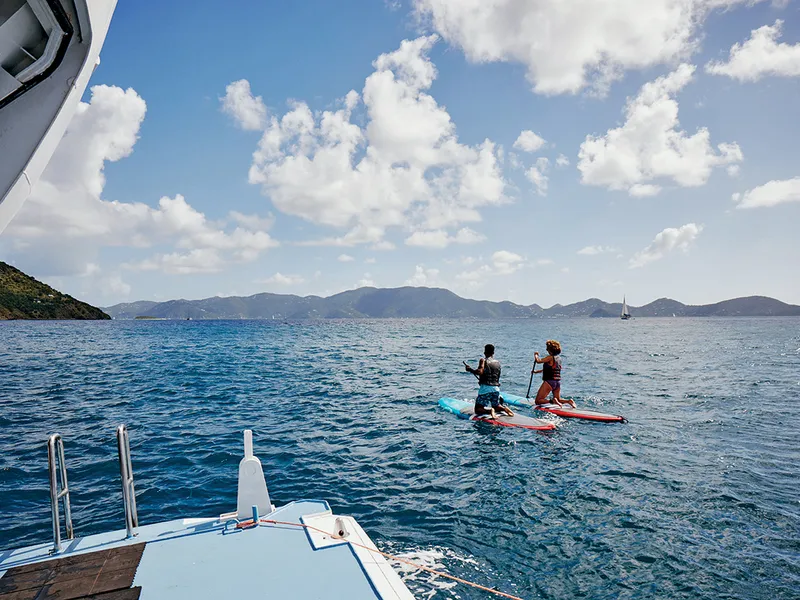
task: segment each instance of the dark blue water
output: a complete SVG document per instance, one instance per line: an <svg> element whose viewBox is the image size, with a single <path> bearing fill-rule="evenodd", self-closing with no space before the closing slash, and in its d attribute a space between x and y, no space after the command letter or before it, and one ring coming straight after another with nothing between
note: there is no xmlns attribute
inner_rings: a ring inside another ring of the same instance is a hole
<svg viewBox="0 0 800 600"><path fill-rule="evenodd" d="M302 498L328 499L335 511L355 516L380 547L527 598L800 598L800 319L693 319L454 321L442 320L303 322L0 322L0 549L46 541L51 537L45 442L49 432L64 434L76 531L83 535L124 526L113 428L124 421L130 429L141 523L191 516L212 516L235 508L237 465L242 453L241 429L251 428L275 504ZM439 396L472 397L476 381L461 369L461 359L477 360L485 342L496 344L506 390L525 394L531 354L552 336L564 346L564 393L585 405L628 416L626 425L566 421L552 434L465 422L436 407ZM485 593L406 572L407 582L420 598L486 598Z"/></svg>

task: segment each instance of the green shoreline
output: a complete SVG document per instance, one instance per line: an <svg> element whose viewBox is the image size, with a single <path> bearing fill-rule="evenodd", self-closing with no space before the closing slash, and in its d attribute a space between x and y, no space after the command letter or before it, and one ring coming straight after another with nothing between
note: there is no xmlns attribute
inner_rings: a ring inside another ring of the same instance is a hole
<svg viewBox="0 0 800 600"><path fill-rule="evenodd" d="M107 320L112 318L100 309L62 293L47 285L29 276L12 266L0 261L0 320Z"/></svg>

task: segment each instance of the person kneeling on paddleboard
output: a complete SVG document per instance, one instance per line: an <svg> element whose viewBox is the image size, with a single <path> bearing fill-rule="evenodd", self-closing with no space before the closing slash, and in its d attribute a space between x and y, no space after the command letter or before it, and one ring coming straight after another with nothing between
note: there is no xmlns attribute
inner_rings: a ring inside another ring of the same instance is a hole
<svg viewBox="0 0 800 600"><path fill-rule="evenodd" d="M514 412L505 404L500 395L500 382L501 366L499 361L494 356L495 347L491 344L486 344L484 350L485 358L481 358L477 369L474 369L464 362L466 371L478 376L479 384L479 389L474 408L475 415L491 415L492 420L497 417L495 410L499 410L509 416L514 416Z"/></svg>
<svg viewBox="0 0 800 600"><path fill-rule="evenodd" d="M569 404L575 409L576 405L572 399L561 400L561 371L562 365L560 356L561 352L561 346L559 342L555 340L547 340L546 347L548 354L545 358L540 359L538 352L534 352L534 366L531 372L534 373L542 372L543 376L543 381L536 395L535 405L548 404L547 396L551 391L553 394L553 403L558 405ZM535 364L543 364L542 371L535 371Z"/></svg>

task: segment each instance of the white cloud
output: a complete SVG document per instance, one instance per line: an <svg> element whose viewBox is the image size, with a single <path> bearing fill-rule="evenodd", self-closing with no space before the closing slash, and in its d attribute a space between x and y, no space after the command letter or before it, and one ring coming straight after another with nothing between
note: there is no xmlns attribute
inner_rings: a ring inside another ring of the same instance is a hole
<svg viewBox="0 0 800 600"><path fill-rule="evenodd" d="M302 284L306 281L302 276L296 275L285 275L277 271L275 274L268 278L258 281L258 283L262 283L280 286L290 286Z"/></svg>
<svg viewBox="0 0 800 600"><path fill-rule="evenodd" d="M87 263L84 270L80 275L80 277L91 277L99 273L101 270L100 266L94 263Z"/></svg>
<svg viewBox="0 0 800 600"><path fill-rule="evenodd" d="M608 246L596 245L594 246L587 246L579 250L576 254L583 255L596 255L606 253L616 252L617 250L615 248Z"/></svg>
<svg viewBox="0 0 800 600"><path fill-rule="evenodd" d="M351 262L355 260L354 257L351 256L347 254L340 254L336 259L340 262Z"/></svg>
<svg viewBox="0 0 800 600"><path fill-rule="evenodd" d="M570 271L571 270L567 267L562 267L560 270L561 273L568 274Z"/></svg>
<svg viewBox="0 0 800 600"><path fill-rule="evenodd" d="M130 285L124 281L119 274L113 274L100 280L100 292L107 297L124 297L129 295L132 289Z"/></svg>
<svg viewBox="0 0 800 600"><path fill-rule="evenodd" d="M249 174L250 183L259 185L278 210L320 225L351 230L341 241L353 232L366 231L371 235L349 240L355 243L379 244L388 227L407 227L413 230L442 230L481 220L479 208L508 202L504 195L505 184L499 164L501 152L489 139L474 147L459 143L449 114L427 92L436 77L436 69L426 54L436 41L436 35L403 42L398 50L378 57L373 63L375 70L366 80L361 94L351 90L344 98L339 109L315 115L305 103L297 101L283 117L272 116L255 152ZM354 114L363 107L365 114Z"/></svg>
<svg viewBox="0 0 800 600"><path fill-rule="evenodd" d="M537 266L548 266L554 264L554 261L551 259L539 259L535 262Z"/></svg>
<svg viewBox="0 0 800 600"><path fill-rule="evenodd" d="M419 231L415 232L405 240L405 245L432 248L444 248L451 244L476 244L485 241L486 237L468 228L461 228L456 234L451 236L445 230L423 231Z"/></svg>
<svg viewBox="0 0 800 600"><path fill-rule="evenodd" d="M559 167L565 167L569 165L570 163L569 159L563 154L559 154L555 162L556 166Z"/></svg>
<svg viewBox="0 0 800 600"><path fill-rule="evenodd" d="M473 270L464 271L455 276L457 280L468 282L476 282L487 278L493 274L492 269L489 265L484 264Z"/></svg>
<svg viewBox="0 0 800 600"><path fill-rule="evenodd" d="M737 193L732 196L733 201L737 203L737 209L744 209L770 207L785 203L794 202L800 202L800 177L796 177L788 180L773 180L762 185L747 191L742 194Z"/></svg>
<svg viewBox="0 0 800 600"><path fill-rule="evenodd" d="M660 259L670 252L677 249L682 251L687 252L691 244L703 230L703 226L690 223L677 228L666 228L655 236L653 242L640 252L636 253L630 261L630 268L636 268Z"/></svg>
<svg viewBox="0 0 800 600"><path fill-rule="evenodd" d="M516 272L525 266L525 259L518 254L503 249L492 254L490 264L482 264L477 268L462 272L456 275L456 279L464 282L478 285L482 281L494 276L501 276L510 275Z"/></svg>
<svg viewBox="0 0 800 600"><path fill-rule="evenodd" d="M628 69L643 69L661 64L670 64L690 56L699 46L696 34L710 10L747 3L753 0L621 0L606 2L547 0L414 0L415 11L450 43L458 47L474 62L519 62L527 67L527 75L536 93L545 94L576 93L590 85L601 93Z"/></svg>
<svg viewBox="0 0 800 600"><path fill-rule="evenodd" d="M677 101L672 97L691 81L695 68L685 63L672 73L644 85L636 97L628 101L625 112L627 120L621 127L609 130L604 136L588 135L580 147L578 168L582 175L582 184L607 187L612 190L626 190L633 196L650 196L660 192L660 186L649 183L657 179L670 179L682 187L700 186L706 183L713 167L739 162L744 158L737 143L720 143L716 152L711 148L709 131L702 127L692 136L679 129Z"/></svg>
<svg viewBox="0 0 800 600"><path fill-rule="evenodd" d="M543 156L537 159L535 166L531 166L526 172L526 176L536 189L537 193L541 196L546 196L547 192L549 179L546 174L549 169L549 160Z"/></svg>
<svg viewBox="0 0 800 600"><path fill-rule="evenodd" d="M546 141L531 130L523 130L519 135L513 145L513 147L522 151L532 153L537 151L543 147Z"/></svg>
<svg viewBox="0 0 800 600"><path fill-rule="evenodd" d="M159 270L169 274L178 274L213 273L221 271L224 262L216 249L208 248L202 248L183 253L176 252L165 254L159 254L145 260L122 264L125 268L137 271L152 271Z"/></svg>
<svg viewBox="0 0 800 600"><path fill-rule="evenodd" d="M359 280L356 285L357 288L366 287L375 287L375 282L371 277L370 273L365 273L362 279Z"/></svg>
<svg viewBox="0 0 800 600"><path fill-rule="evenodd" d="M271 215L264 217L257 215L250 215L241 213L237 211L230 211L229 215L229 219L239 224L245 229L253 231L267 231L271 229L274 224L275 218Z"/></svg>
<svg viewBox="0 0 800 600"><path fill-rule="evenodd" d="M64 275L80 274L88 260L92 262L103 246L147 248L158 245L174 246L178 251L163 253L141 262L132 261L128 267L149 270L159 268L172 273L208 272L218 270L227 262L253 260L263 251L278 244L264 231L254 230L257 217L232 213L228 220L241 223L231 228L208 220L179 194L173 198L162 197L155 208L141 202L129 203L103 200L101 196L105 186L104 168L106 161L117 161L131 154L146 112L146 103L134 90L100 85L93 87L90 103L80 103L75 115L39 183L6 232L22 252L31 255L43 252L59 258L53 264Z"/></svg>
<svg viewBox="0 0 800 600"><path fill-rule="evenodd" d="M783 20L777 20L773 26L766 25L751 31L751 37L742 44L738 43L734 44L730 50L728 62L712 61L706 64L705 71L711 74L728 76L741 82L750 81L756 81L766 76L774 76L793 77L800 76L800 43L792 45L776 42L781 36Z"/></svg>
<svg viewBox="0 0 800 600"><path fill-rule="evenodd" d="M323 246L346 247L353 247L360 244L372 243L376 246L384 246L376 249L393 249L393 245L389 243L382 243L382 239L386 230L381 227L371 227L363 225L358 225L344 235L337 237L329 237L317 240L310 240L297 242L297 245L304 246Z"/></svg>
<svg viewBox="0 0 800 600"><path fill-rule="evenodd" d="M396 247L394 243L384 240L376 243L371 246L372 250L387 251L394 250Z"/></svg>
<svg viewBox="0 0 800 600"><path fill-rule="evenodd" d="M129 296L132 289L130 285L124 281L119 273L113 273L108 275L104 275L100 266L95 263L89 263L85 265L83 272L78 276L88 281L88 290L84 289L83 294L87 294L95 291L105 298L113 298L117 299ZM59 286L65 282L58 282ZM86 284L84 284L83 288L87 288Z"/></svg>
<svg viewBox="0 0 800 600"><path fill-rule="evenodd" d="M226 88L226 95L221 99L222 111L232 117L237 125L244 130L257 131L263 129L266 122L267 110L260 95L256 98L252 95L249 81L243 79L230 83Z"/></svg>
<svg viewBox="0 0 800 600"><path fill-rule="evenodd" d="M469 228L460 228L453 239L454 243L466 245L480 243L486 240L485 236Z"/></svg>
<svg viewBox="0 0 800 600"><path fill-rule="evenodd" d="M518 156L515 152L508 152L506 156L507 156L507 163L509 168L515 170L521 169L524 165Z"/></svg>
<svg viewBox="0 0 800 600"><path fill-rule="evenodd" d="M369 257L364 260L365 264L374 264L377 262L376 258L372 257Z"/></svg>
<svg viewBox="0 0 800 600"><path fill-rule="evenodd" d="M504 250L495 252L492 256L492 262L496 273L500 275L508 275L513 273L520 269L524 266L524 258L517 254Z"/></svg>
<svg viewBox="0 0 800 600"><path fill-rule="evenodd" d="M657 195L662 190L661 186L652 184L632 184L628 190L629 195L636 197L649 197ZM734 165L732 165L727 168L729 169Z"/></svg>
<svg viewBox="0 0 800 600"><path fill-rule="evenodd" d="M729 165L726 169L727 174L731 177L735 177L739 175L740 169L740 165Z"/></svg>
<svg viewBox="0 0 800 600"><path fill-rule="evenodd" d="M436 285L440 270L432 268L427 269L421 265L417 265L415 268L415 272L405 283L406 285L419 287L420 286L429 286Z"/></svg>

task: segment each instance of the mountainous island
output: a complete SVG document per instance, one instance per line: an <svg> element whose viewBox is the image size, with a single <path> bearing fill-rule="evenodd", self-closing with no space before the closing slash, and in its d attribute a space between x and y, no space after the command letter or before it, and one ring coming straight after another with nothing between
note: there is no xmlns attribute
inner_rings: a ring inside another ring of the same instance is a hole
<svg viewBox="0 0 800 600"><path fill-rule="evenodd" d="M0 260L0 319L207 319L275 319L286 320L352 318L571 318L619 318L622 303L608 303L595 298L576 303L545 308L535 304L524 306L507 301L496 302L465 299L446 289L421 287L380 288L366 287L347 291L327 297L264 293L243 297L216 297L199 300L143 301L124 303L100 309L61 293ZM640 307L627 306L634 317L800 316L800 307L762 296L749 296L706 305L687 305L664 297Z"/></svg>
<svg viewBox="0 0 800 600"><path fill-rule="evenodd" d="M99 309L60 292L42 283L0 260L0 320L19 319L110 319L111 317Z"/></svg>
<svg viewBox="0 0 800 600"><path fill-rule="evenodd" d="M168 319L279 319L284 320L344 318L552 318L570 317L619 318L622 303L608 303L595 298L564 306L557 304L547 309L535 304L524 306L509 302L494 302L465 299L446 289L419 287L406 287L386 289L365 287L347 291L328 297L262 293L246 297L217 297L198 300L174 300L163 302L142 301L115 305L103 309L115 319L153 318ZM800 308L762 295L729 300L709 305L686 305L665 297L640 307L628 306L634 317L739 316L800 316Z"/></svg>

